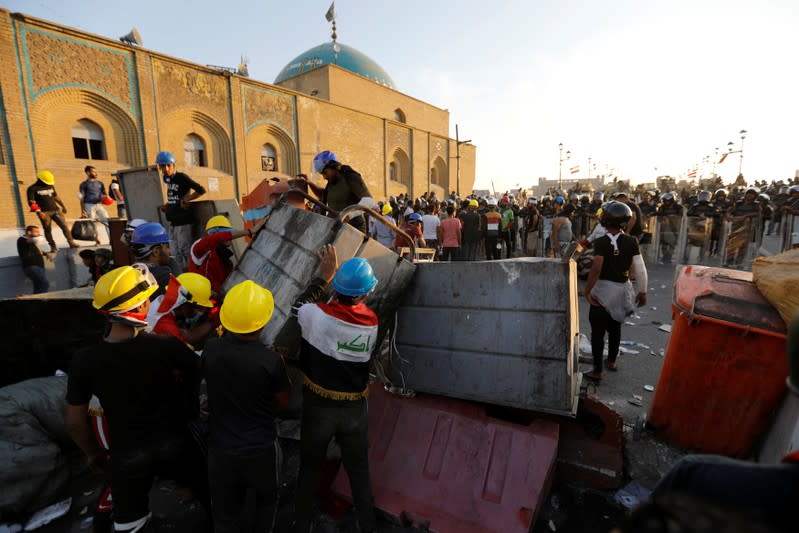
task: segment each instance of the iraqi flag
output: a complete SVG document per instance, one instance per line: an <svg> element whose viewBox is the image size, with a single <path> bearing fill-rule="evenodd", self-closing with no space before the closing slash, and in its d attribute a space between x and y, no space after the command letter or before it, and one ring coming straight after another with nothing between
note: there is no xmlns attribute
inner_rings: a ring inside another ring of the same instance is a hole
<svg viewBox="0 0 799 533"><path fill-rule="evenodd" d="M696 177L697 173L697 170L695 169L690 171L689 171L687 175L690 178Z"/></svg>
<svg viewBox="0 0 799 533"><path fill-rule="evenodd" d="M580 166L578 165L570 168L570 174L575 174L579 172L580 170Z"/></svg>
<svg viewBox="0 0 799 533"><path fill-rule="evenodd" d="M723 153L718 163L720 164L724 162L726 158L729 154L729 152L725 153Z"/></svg>

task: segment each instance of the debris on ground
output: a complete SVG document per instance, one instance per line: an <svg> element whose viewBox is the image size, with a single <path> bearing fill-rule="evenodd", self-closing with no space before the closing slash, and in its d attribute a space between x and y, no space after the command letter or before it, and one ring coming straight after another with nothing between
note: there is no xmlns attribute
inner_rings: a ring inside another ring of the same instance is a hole
<svg viewBox="0 0 799 533"><path fill-rule="evenodd" d="M671 325L663 324L658 328L661 331L668 332L670 333L672 329L672 327Z"/></svg>
<svg viewBox="0 0 799 533"><path fill-rule="evenodd" d="M632 481L616 492L613 499L627 509L631 510L638 506L643 501L647 499L651 493L651 491L640 484L636 481Z"/></svg>
<svg viewBox="0 0 799 533"><path fill-rule="evenodd" d="M654 390L654 386L650 385L644 385L644 390L651 392L655 391Z"/></svg>

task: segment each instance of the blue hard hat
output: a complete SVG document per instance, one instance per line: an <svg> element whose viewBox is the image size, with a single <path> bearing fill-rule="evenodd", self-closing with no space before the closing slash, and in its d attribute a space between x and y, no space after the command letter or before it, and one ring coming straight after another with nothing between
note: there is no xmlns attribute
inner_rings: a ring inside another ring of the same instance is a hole
<svg viewBox="0 0 799 533"><path fill-rule="evenodd" d="M314 157L313 164L313 168L314 172L320 173L327 167L330 162L334 162L338 161L336 156L333 152L329 151L322 151Z"/></svg>
<svg viewBox="0 0 799 533"><path fill-rule="evenodd" d="M559 204L563 204L565 200L564 201L564 197L560 195L555 198L555 203Z"/></svg>
<svg viewBox="0 0 799 533"><path fill-rule="evenodd" d="M176 160L174 156L171 152L165 151L159 151L156 157L156 164L159 165L175 164Z"/></svg>
<svg viewBox="0 0 799 533"><path fill-rule="evenodd" d="M409 222L416 221L421 221L422 219L421 215L418 214L420 213L413 212L415 213L411 213L407 218L408 223Z"/></svg>
<svg viewBox="0 0 799 533"><path fill-rule="evenodd" d="M369 262L365 258L356 257L346 261L340 266L333 279L332 283L334 290L340 294L347 296L356 297L367 294L374 289L378 281Z"/></svg>
<svg viewBox="0 0 799 533"><path fill-rule="evenodd" d="M148 222L137 227L134 231L131 241L132 244L145 245L155 245L167 243L169 242L169 237L167 231L160 223L152 222Z"/></svg>

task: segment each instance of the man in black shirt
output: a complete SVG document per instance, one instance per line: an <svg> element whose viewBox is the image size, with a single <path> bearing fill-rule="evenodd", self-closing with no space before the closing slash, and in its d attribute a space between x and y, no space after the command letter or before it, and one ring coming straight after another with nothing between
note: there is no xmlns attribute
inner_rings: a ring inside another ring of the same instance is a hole
<svg viewBox="0 0 799 533"><path fill-rule="evenodd" d="M468 261L475 261L481 237L481 216L477 213L478 205L477 199L470 199L466 211L459 215L462 223L463 253L463 260Z"/></svg>
<svg viewBox="0 0 799 533"><path fill-rule="evenodd" d="M170 223L169 234L175 259L181 271L186 271L190 254L190 248L193 243L192 232L193 217L189 207L191 201L205 194L207 190L184 173L176 171L175 158L171 153L162 151L157 154L156 163L164 181L167 187L167 202L163 207L167 219Z"/></svg>
<svg viewBox="0 0 799 533"><path fill-rule="evenodd" d="M145 266L124 266L102 276L94 289L93 306L110 320L107 332L101 343L78 352L71 363L68 383L66 424L71 437L87 455L90 465L103 470L108 465L113 492L115 531L146 531L150 520L148 496L155 475L168 474L197 488L202 486L205 470L203 463L192 462L192 445L186 424L198 413L197 391L199 367L196 355L176 339L142 334L150 304L149 297L158 285ZM92 395L97 396L102 406L110 434L111 458L95 441L89 428L88 405Z"/></svg>
<svg viewBox="0 0 799 533"><path fill-rule="evenodd" d="M70 247L75 248L79 246L73 239L63 216L67 213L67 209L62 200L58 196L54 187L55 177L50 171L44 170L37 173L37 181L27 188L27 200L30 210L36 214L42 223L46 240L49 244L51 253L58 250L52 234L52 222L56 223L62 231Z"/></svg>
<svg viewBox="0 0 799 533"><path fill-rule="evenodd" d="M277 409L288 404L288 382L283 361L277 353L265 347L260 340L260 332L272 316L274 304L271 292L248 280L231 288L226 295L220 313L221 322L228 333L223 337L207 341L203 352L204 370L207 386L210 430L208 455L209 475L215 533L239 532L237 525L245 505L247 488L255 492L256 521L254 531L271 531L275 521L280 456L274 417Z"/></svg>
<svg viewBox="0 0 799 533"><path fill-rule="evenodd" d="M39 294L49 291L49 284L44 267L44 254L38 245L42 239L40 227L34 225L26 226L25 234L17 239L17 249L24 273L33 282L34 294Z"/></svg>
<svg viewBox="0 0 799 533"><path fill-rule="evenodd" d="M633 312L635 305L639 306L646 305L648 276L639 249L637 240L625 234L623 230L633 214L626 204L613 201L603 208L601 224L607 229L607 234L594 241L594 260L584 291L585 297L590 304L589 319L591 326L591 340L593 360L593 371L584 374L586 378L596 381L601 380L605 333L608 332L608 357L605 367L612 371L617 371L616 360L619 350L621 335L621 324L625 317ZM633 296L633 289L630 280L631 271L634 276L638 290L637 296Z"/></svg>

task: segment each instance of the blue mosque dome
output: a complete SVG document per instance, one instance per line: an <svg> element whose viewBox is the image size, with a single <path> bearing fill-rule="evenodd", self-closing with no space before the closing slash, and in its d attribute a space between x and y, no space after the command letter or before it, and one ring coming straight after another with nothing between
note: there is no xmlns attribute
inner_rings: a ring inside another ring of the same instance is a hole
<svg viewBox="0 0 799 533"><path fill-rule="evenodd" d="M368 56L356 49L336 41L331 41L312 48L299 55L288 63L280 72L274 82L276 84L303 73L329 64L333 64L387 87L395 89L394 82L387 72Z"/></svg>

